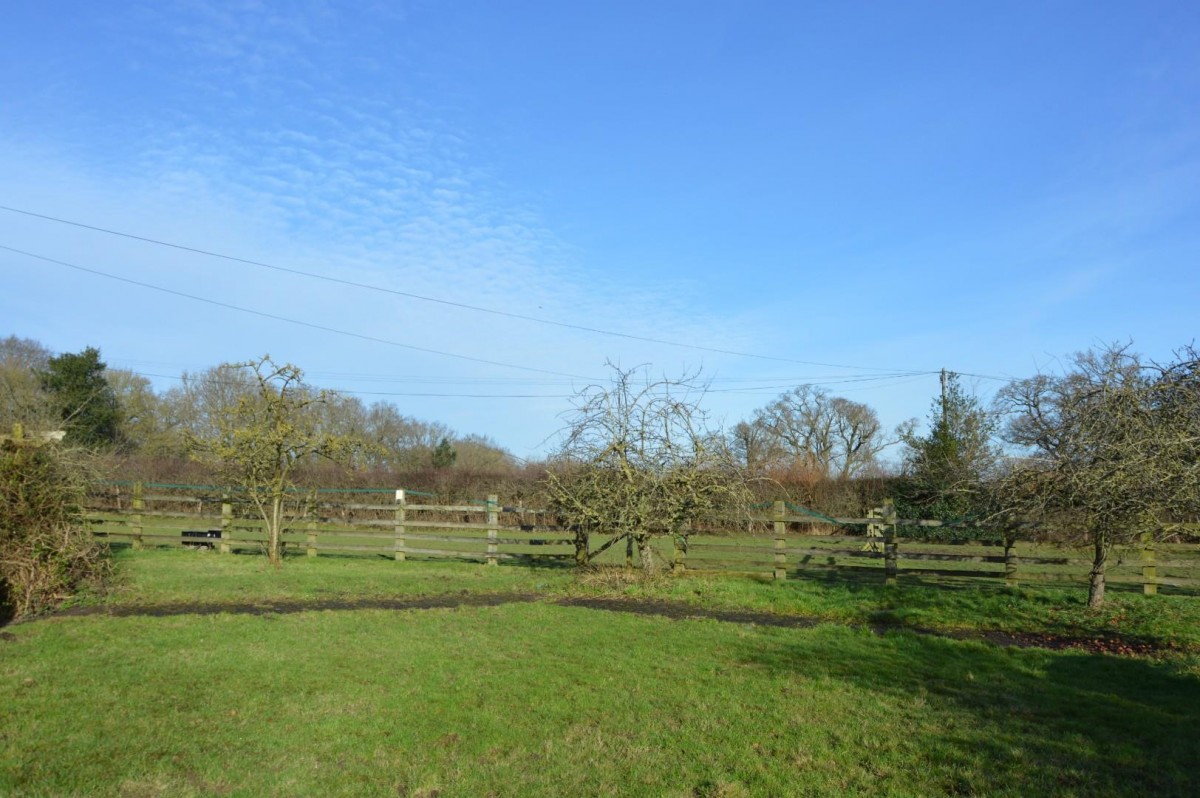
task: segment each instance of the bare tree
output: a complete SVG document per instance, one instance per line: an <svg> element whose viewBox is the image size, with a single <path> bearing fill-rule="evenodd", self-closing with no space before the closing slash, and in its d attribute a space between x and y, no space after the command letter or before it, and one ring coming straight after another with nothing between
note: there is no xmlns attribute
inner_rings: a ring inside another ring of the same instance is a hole
<svg viewBox="0 0 1200 798"><path fill-rule="evenodd" d="M362 420L363 438L372 444L371 466L398 469L416 469L428 466L432 452L442 438L454 439L454 432L445 424L424 422L402 414L396 406L387 402L376 402L367 409Z"/></svg>
<svg viewBox="0 0 1200 798"><path fill-rule="evenodd" d="M758 441L759 450L777 455L782 452L793 463L798 461L814 469L825 478L843 479L858 475L874 465L878 454L896 440L884 437L877 414L869 406L832 395L817 386L801 385L785 393L767 406L756 411L753 425L766 432L773 441L773 445Z"/></svg>
<svg viewBox="0 0 1200 798"><path fill-rule="evenodd" d="M580 392L556 461L545 480L551 507L576 530L577 562L584 563L620 539L630 539L639 550L642 566L648 573L658 568L652 540L665 536L686 536L691 523L720 509L746 507L750 497L745 482L721 436L712 434L705 428L706 416L698 404L703 393L695 377L651 380L644 369L624 370L614 366L611 385L593 385ZM590 532L613 536L603 548L590 552L587 539Z"/></svg>
<svg viewBox="0 0 1200 798"><path fill-rule="evenodd" d="M315 408L328 400L328 393L313 390L304 384L302 370L290 364L277 365L267 355L258 360L219 367L226 371L242 372L253 388L253 392L240 394L234 403L220 408L210 422L212 431L206 436L192 434L190 440L192 448L199 456L213 459L229 478L244 489L264 522L267 533L267 555L273 566L282 564L282 535L294 517L287 509L288 494L294 489L293 478L296 467L307 460L322 458L344 462L351 458L358 442L325 430Z"/></svg>
<svg viewBox="0 0 1200 798"><path fill-rule="evenodd" d="M138 452L151 455L183 455L186 449L182 433L172 425L163 397L156 393L147 377L122 369L106 369L106 376L116 398L118 413L118 440L122 450Z"/></svg>
<svg viewBox="0 0 1200 798"><path fill-rule="evenodd" d="M1146 533L1159 533L1164 523L1195 516L1200 485L1196 464L1200 446L1200 382L1195 351L1187 350L1179 361L1163 368L1145 363L1126 346L1116 345L1075 355L1065 376L1040 375L1011 383L999 393L998 403L1010 416L1006 434L1009 441L1026 448L1029 454L1000 483L1002 498L1011 516L1047 526L1061 535L1087 540L1093 550L1088 606L1104 603L1106 566L1112 547Z"/></svg>
<svg viewBox="0 0 1200 798"><path fill-rule="evenodd" d="M778 464L783 457L783 453L777 438L764 424L757 420L740 422L733 427L729 434L729 446L737 460L750 473L760 473Z"/></svg>
<svg viewBox="0 0 1200 798"><path fill-rule="evenodd" d="M254 397L257 392L256 381L244 364L226 363L195 373L183 372L180 386L171 389L163 396L163 407L167 426L178 430L187 440L212 439L219 435L223 417L240 402Z"/></svg>
<svg viewBox="0 0 1200 798"><path fill-rule="evenodd" d="M44 391L38 374L45 369L53 353L36 341L12 336L0 340L0 430L9 430L14 423L21 423L26 430L47 431L61 428L61 418L49 395Z"/></svg>

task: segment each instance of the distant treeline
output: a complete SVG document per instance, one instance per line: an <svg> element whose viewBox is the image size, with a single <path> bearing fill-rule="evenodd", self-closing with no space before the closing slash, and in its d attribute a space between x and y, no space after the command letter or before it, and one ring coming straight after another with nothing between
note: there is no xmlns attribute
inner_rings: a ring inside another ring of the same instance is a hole
<svg viewBox="0 0 1200 798"><path fill-rule="evenodd" d="M244 370L223 365L196 372L183 372L179 385L158 393L147 378L130 370L107 367L96 348L56 356L38 341L12 336L0 341L0 429L7 431L17 422L31 432L65 429L68 443L88 448L110 459L113 477L170 482L204 482L212 479L211 469L189 456L189 439L208 435L222 409L254 396L255 382ZM473 475L486 476L493 485L496 476L521 478L527 469L507 451L484 435L459 433L443 423L412 418L388 400L368 404L355 397L333 394L316 407L323 425L336 432L369 441L350 468L311 466L321 480L356 485L365 482L391 484L399 475L432 486Z"/></svg>

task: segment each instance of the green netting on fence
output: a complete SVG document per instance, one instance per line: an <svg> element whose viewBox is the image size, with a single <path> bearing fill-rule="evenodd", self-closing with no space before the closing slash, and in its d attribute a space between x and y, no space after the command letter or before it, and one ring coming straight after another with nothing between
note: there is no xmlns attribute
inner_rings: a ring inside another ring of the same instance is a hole
<svg viewBox="0 0 1200 798"><path fill-rule="evenodd" d="M837 519L819 512L789 502L785 502L785 506L790 510L813 517L834 525L841 526L842 522Z"/></svg>
<svg viewBox="0 0 1200 798"><path fill-rule="evenodd" d="M169 483L144 482L142 487L161 489L245 492L244 488L235 487L231 488L217 486ZM318 488L315 492L324 494L335 493L358 494L394 494L396 488ZM133 486L136 482L127 480L108 480L97 483L103 485L126 486ZM437 494L422 491L405 489L406 494L432 497ZM289 493L305 494L311 489L298 488L288 488Z"/></svg>

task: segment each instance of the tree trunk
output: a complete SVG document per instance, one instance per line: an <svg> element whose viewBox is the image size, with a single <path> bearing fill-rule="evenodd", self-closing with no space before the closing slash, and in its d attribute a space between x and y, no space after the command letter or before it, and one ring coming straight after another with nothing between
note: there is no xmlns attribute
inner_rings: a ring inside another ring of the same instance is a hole
<svg viewBox="0 0 1200 798"><path fill-rule="evenodd" d="M1109 549L1109 539L1106 532L1096 530L1093 534L1094 556L1090 574L1088 604L1089 608L1097 608L1103 605L1105 593L1105 572Z"/></svg>
<svg viewBox="0 0 1200 798"><path fill-rule="evenodd" d="M656 561L653 549L653 537L650 535L642 535L637 537L637 544L643 572L650 574L655 573L658 568L658 562Z"/></svg>
<svg viewBox="0 0 1200 798"><path fill-rule="evenodd" d="M271 517L268 522L268 559L271 565L278 567L282 564L281 543L282 497L277 495L272 497Z"/></svg>
<svg viewBox="0 0 1200 798"><path fill-rule="evenodd" d="M589 561L588 550L589 541L588 534L582 531L577 531L574 536L575 558L575 562L576 566L582 567L587 565Z"/></svg>

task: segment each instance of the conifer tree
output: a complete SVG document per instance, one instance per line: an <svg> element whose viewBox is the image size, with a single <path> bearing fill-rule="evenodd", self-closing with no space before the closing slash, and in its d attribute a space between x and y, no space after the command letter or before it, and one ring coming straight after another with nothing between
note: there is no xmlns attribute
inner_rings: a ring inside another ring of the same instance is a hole
<svg viewBox="0 0 1200 798"><path fill-rule="evenodd" d="M942 393L932 402L929 418L929 433L923 436L911 432L903 438L907 448L905 457L906 487L904 499L914 511L924 516L952 520L971 515L982 503L980 488L995 467L998 455L993 439L996 428L995 417L981 406L978 399L964 391L958 374L942 372Z"/></svg>
<svg viewBox="0 0 1200 798"><path fill-rule="evenodd" d="M100 351L92 346L79 353L67 353L49 358L46 369L39 374L43 390L50 395L64 424L67 442L91 448L113 445L118 439L119 411L116 395L104 375L106 364L100 360Z"/></svg>

